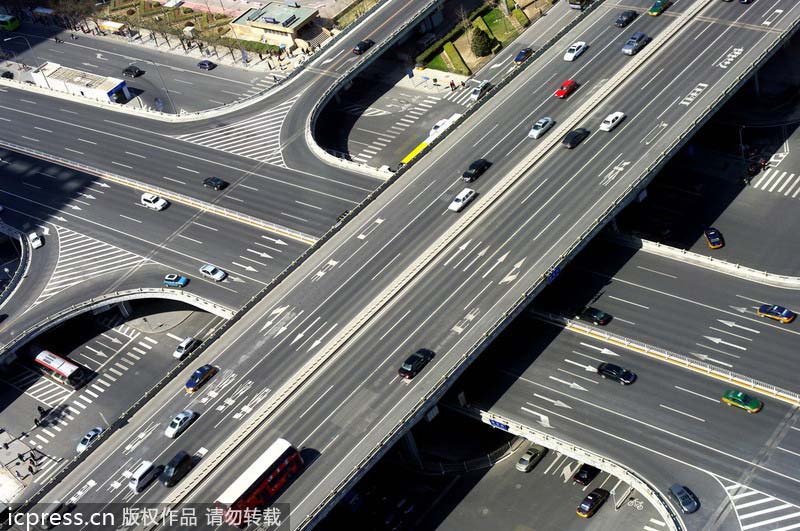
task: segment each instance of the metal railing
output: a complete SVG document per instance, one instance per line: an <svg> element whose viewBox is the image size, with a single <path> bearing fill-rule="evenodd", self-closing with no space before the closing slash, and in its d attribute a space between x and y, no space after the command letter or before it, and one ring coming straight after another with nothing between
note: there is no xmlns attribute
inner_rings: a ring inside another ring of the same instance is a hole
<svg viewBox="0 0 800 531"><path fill-rule="evenodd" d="M0 232L4 233L10 238L18 238L20 246L20 260L17 268L8 283L0 294L0 308L2 308L15 292L22 280L26 276L31 264L32 256L30 245L25 234L21 231L4 223L0 222Z"/></svg>

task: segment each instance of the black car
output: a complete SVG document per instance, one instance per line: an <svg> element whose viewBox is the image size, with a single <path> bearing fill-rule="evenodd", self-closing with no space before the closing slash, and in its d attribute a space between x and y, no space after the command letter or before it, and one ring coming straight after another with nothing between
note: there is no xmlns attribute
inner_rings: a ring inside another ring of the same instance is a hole
<svg viewBox="0 0 800 531"><path fill-rule="evenodd" d="M12 79L15 77L14 76L13 72L9 71L3 71L1 75L0 73L0 77L7 79Z"/></svg>
<svg viewBox="0 0 800 531"><path fill-rule="evenodd" d="M217 67L217 65L213 62L209 60L202 60L197 63L198 68L202 70L210 71Z"/></svg>
<svg viewBox="0 0 800 531"><path fill-rule="evenodd" d="M572 149L578 145L586 138L590 135L589 129L579 128L569 132L562 141L563 146L568 149Z"/></svg>
<svg viewBox="0 0 800 531"><path fill-rule="evenodd" d="M581 320L589 322L595 325L606 325L614 318L610 315L593 307L586 307L579 313L575 317L576 320Z"/></svg>
<svg viewBox="0 0 800 531"><path fill-rule="evenodd" d="M636 374L619 366L609 363L600 363L597 368L597 372L601 377L613 379L623 385L631 385L636 379Z"/></svg>
<svg viewBox="0 0 800 531"><path fill-rule="evenodd" d="M144 71L138 67L134 65L130 65L122 71L122 75L132 79L140 76L144 74Z"/></svg>
<svg viewBox="0 0 800 531"><path fill-rule="evenodd" d="M425 366L432 359L434 355L432 351L425 349L419 349L419 350L407 358L401 367L398 372L401 377L407 379L413 379Z"/></svg>
<svg viewBox="0 0 800 531"><path fill-rule="evenodd" d="M217 191L222 190L228 186L228 183L222 179L218 177L209 177L203 180L203 185L206 187L211 188Z"/></svg>
<svg viewBox="0 0 800 531"><path fill-rule="evenodd" d="M589 484L600 472L600 470L592 466L587 464L583 464L574 475L572 479L576 483L585 486Z"/></svg>
<svg viewBox="0 0 800 531"><path fill-rule="evenodd" d="M184 451L179 451L167 464L161 473L160 480L164 486L169 487L173 486L179 482L192 468L192 457Z"/></svg>
<svg viewBox="0 0 800 531"><path fill-rule="evenodd" d="M479 159L470 164L470 165L466 171L462 175L462 180L466 182L471 182L475 180L486 171L490 165L490 162L484 159Z"/></svg>
<svg viewBox="0 0 800 531"><path fill-rule="evenodd" d="M637 11L630 10L626 10L619 14L614 24L619 28L623 28L630 24L638 15Z"/></svg>
<svg viewBox="0 0 800 531"><path fill-rule="evenodd" d="M372 46L375 45L373 41L369 39L365 39L357 43L355 47L353 48L352 52L357 55L360 55L366 51Z"/></svg>

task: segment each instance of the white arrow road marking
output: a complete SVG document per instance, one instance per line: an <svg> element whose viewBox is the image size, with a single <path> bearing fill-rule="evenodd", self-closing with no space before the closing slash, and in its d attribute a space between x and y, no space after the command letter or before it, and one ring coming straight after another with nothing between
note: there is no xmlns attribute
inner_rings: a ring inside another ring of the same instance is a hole
<svg viewBox="0 0 800 531"><path fill-rule="evenodd" d="M444 266L446 266L459 254L463 251L466 250L472 241L471 238L470 240L466 242L457 248L456 252L452 254L450 258L444 263Z"/></svg>
<svg viewBox="0 0 800 531"><path fill-rule="evenodd" d="M488 252L489 248L488 246L485 248L476 255L467 265L463 270L465 272L469 270L475 262L476 261L481 258Z"/></svg>
<svg viewBox="0 0 800 531"><path fill-rule="evenodd" d="M568 386L573 389L585 391L589 391L588 390L579 384L578 384L574 382L568 382L564 380L562 380L553 376L549 376L549 379L553 380Z"/></svg>
<svg viewBox="0 0 800 531"><path fill-rule="evenodd" d="M498 63L488 67L491 69L495 69L503 66L503 64L502 63Z"/></svg>
<svg viewBox="0 0 800 531"><path fill-rule="evenodd" d="M73 497L69 499L68 504L76 504L87 491L93 487L97 483L93 480L88 480L86 484L79 489Z"/></svg>
<svg viewBox="0 0 800 531"><path fill-rule="evenodd" d="M512 270L498 283L500 284L512 282L517 279L518 275L519 275L519 271L526 257L524 257L512 267Z"/></svg>
<svg viewBox="0 0 800 531"><path fill-rule="evenodd" d="M573 464L567 464L562 468L561 475L564 479L565 483L570 480L581 464L577 462Z"/></svg>
<svg viewBox="0 0 800 531"><path fill-rule="evenodd" d="M230 262L234 265L246 270L250 272L258 272L256 269L251 266L247 265L243 265L236 262Z"/></svg>
<svg viewBox="0 0 800 531"><path fill-rule="evenodd" d="M458 268L463 261L464 260L469 256L469 253L465 253L461 258L453 267L454 269ZM476 248L481 245L482 242L478 242L475 246Z"/></svg>
<svg viewBox="0 0 800 531"><path fill-rule="evenodd" d="M287 243L279 239L276 239L265 235L261 235L261 237L270 241L271 241L277 245L287 245Z"/></svg>
<svg viewBox="0 0 800 531"><path fill-rule="evenodd" d="M341 50L339 53L329 58L322 61L321 64L328 64L333 61L346 50Z"/></svg>
<svg viewBox="0 0 800 531"><path fill-rule="evenodd" d="M81 192L77 192L77 195L84 197L91 200L96 199L96 197L90 194L83 193Z"/></svg>
<svg viewBox="0 0 800 531"><path fill-rule="evenodd" d="M758 330L742 326L732 321L722 320L723 319L718 319L719 322L729 327L733 328L737 328L754 333L759 334L760 334L760 331Z"/></svg>
<svg viewBox="0 0 800 531"><path fill-rule="evenodd" d="M538 412L534 411L522 406L521 410L531 414L538 417L539 419L537 422L544 427L548 428L551 427L549 421L549 417Z"/></svg>
<svg viewBox="0 0 800 531"><path fill-rule="evenodd" d="M103 188L110 188L110 185L106 183L101 181L96 181L98 182L92 183Z"/></svg>
<svg viewBox="0 0 800 531"><path fill-rule="evenodd" d="M555 399L553 399L534 393L534 396L541 399L549 402L559 407L563 407L567 408L572 409L569 405L559 400Z"/></svg>
<svg viewBox="0 0 800 531"><path fill-rule="evenodd" d="M498 258L496 262L486 271L482 277L482 278L486 278L492 271L506 259L509 253L507 251L505 254Z"/></svg>
<svg viewBox="0 0 800 531"><path fill-rule="evenodd" d="M723 333L748 341L753 341L753 339L737 334L711 326L709 326L709 329L722 333Z"/></svg>
<svg viewBox="0 0 800 531"><path fill-rule="evenodd" d="M733 365L710 357L702 353L690 352L690 354L695 356L703 361L708 361L712 362L731 368Z"/></svg>
<svg viewBox="0 0 800 531"><path fill-rule="evenodd" d="M297 341L303 337L304 337L306 333L311 327L315 325L320 318L318 315L315 320L306 327L302 332L298 333L291 343L292 345Z"/></svg>
<svg viewBox="0 0 800 531"><path fill-rule="evenodd" d="M595 372L597 371L595 367L590 365L585 365L579 362L576 362L566 358L563 360L568 363L585 369L586 371Z"/></svg>
<svg viewBox="0 0 800 531"><path fill-rule="evenodd" d="M747 348L742 346L736 345L737 344L727 342L719 338L707 336L702 336L706 339L715 343L724 345L739 349L740 350L747 350Z"/></svg>
<svg viewBox="0 0 800 531"><path fill-rule="evenodd" d="M289 306L288 305L277 308L270 313L271 319L264 324L260 330L261 333L267 328L273 324L274 320L274 316L277 316L283 313Z"/></svg>
<svg viewBox="0 0 800 531"><path fill-rule="evenodd" d="M699 343L696 343L696 345L719 353L725 355L738 359L742 358L741 357L737 355L723 351L724 350L717 349L713 347Z"/></svg>
<svg viewBox="0 0 800 531"><path fill-rule="evenodd" d="M272 256L264 252L262 252L248 248L247 247L247 251L255 254L263 258L269 258L269 259L273 258Z"/></svg>
<svg viewBox="0 0 800 531"><path fill-rule="evenodd" d="M319 339L315 340L313 344L306 351L310 351L318 346L330 332L332 332L338 325L338 323L335 323L329 330L322 335Z"/></svg>
<svg viewBox="0 0 800 531"><path fill-rule="evenodd" d="M579 345L596 350L597 350L602 354L607 355L614 356L618 357L619 355L613 351L605 347L601 347L593 345L583 342Z"/></svg>

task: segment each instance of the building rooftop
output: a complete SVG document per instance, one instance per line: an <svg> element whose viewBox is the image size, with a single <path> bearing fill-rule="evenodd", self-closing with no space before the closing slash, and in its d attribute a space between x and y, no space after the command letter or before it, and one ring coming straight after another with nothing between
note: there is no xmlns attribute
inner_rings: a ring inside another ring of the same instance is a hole
<svg viewBox="0 0 800 531"><path fill-rule="evenodd" d="M109 90L115 87L121 83L120 79L97 75L63 66L57 63L47 62L42 65L38 70L44 74L48 80L57 80L77 86L81 86L94 89L104 89Z"/></svg>
<svg viewBox="0 0 800 531"><path fill-rule="evenodd" d="M275 2L271 2L258 9L253 8L249 10L232 22L235 24L268 24L279 25L288 29L294 29L304 23L311 17L315 16L318 11L314 9L300 6L291 2L283 3Z"/></svg>

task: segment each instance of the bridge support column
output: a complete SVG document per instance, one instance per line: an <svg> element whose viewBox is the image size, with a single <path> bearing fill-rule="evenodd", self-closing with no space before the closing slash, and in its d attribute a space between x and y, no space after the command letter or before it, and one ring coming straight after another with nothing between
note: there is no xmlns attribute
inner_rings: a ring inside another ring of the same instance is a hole
<svg viewBox="0 0 800 531"><path fill-rule="evenodd" d="M118 304L119 310L123 317L128 318L132 315L132 310L130 305L127 301L123 301Z"/></svg>
<svg viewBox="0 0 800 531"><path fill-rule="evenodd" d="M407 452L415 461L417 466L421 469L422 467L422 461L419 452L418 448L415 441L411 430L410 429L402 439L402 442Z"/></svg>
<svg viewBox="0 0 800 531"><path fill-rule="evenodd" d="M754 85L756 96L760 97L761 96L760 91L759 72L757 69L753 75Z"/></svg>

